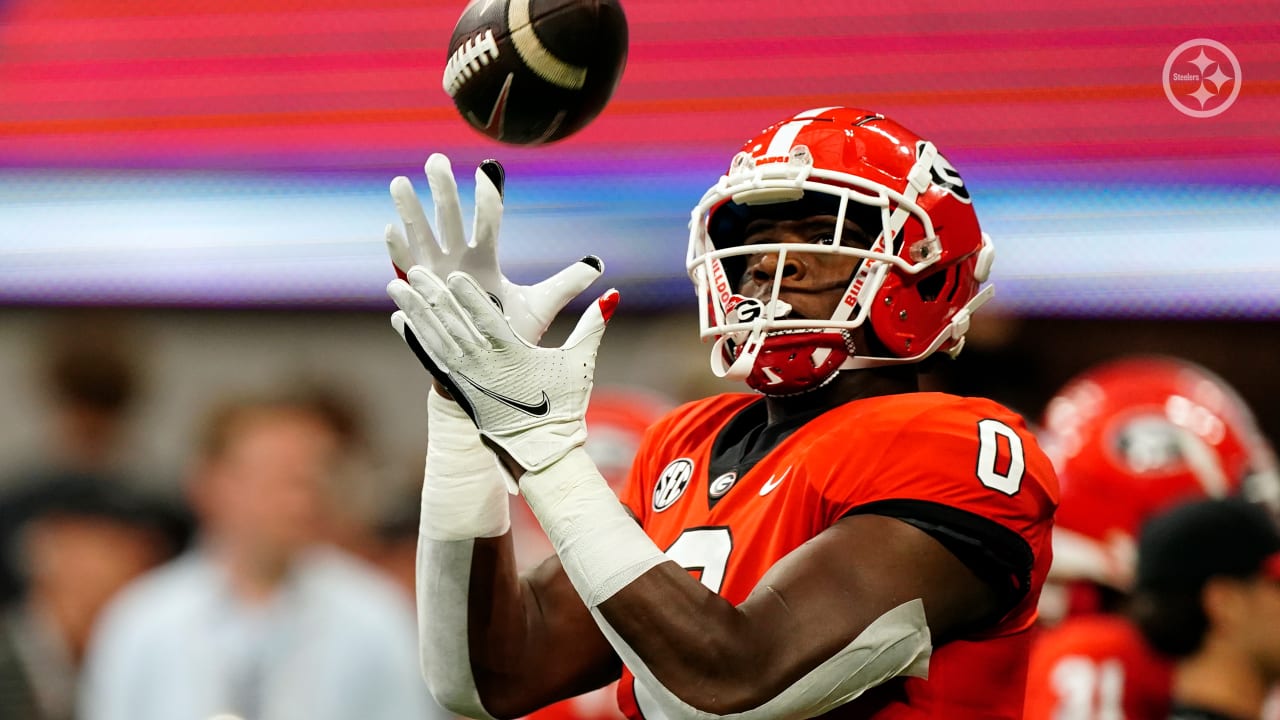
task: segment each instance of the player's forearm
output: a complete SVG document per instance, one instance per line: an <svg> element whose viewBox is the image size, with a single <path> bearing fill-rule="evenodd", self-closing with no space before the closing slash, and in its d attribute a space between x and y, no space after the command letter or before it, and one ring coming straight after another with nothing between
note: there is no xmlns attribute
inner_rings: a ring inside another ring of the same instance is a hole
<svg viewBox="0 0 1280 720"><path fill-rule="evenodd" d="M514 717L525 714L533 708L525 707L524 690L530 679L526 675L535 674L539 665L530 662L529 614L521 580L517 575L512 537L510 533L501 537L477 540L473 549L471 576L469 585L467 629L472 670L479 695L485 707L496 717Z"/></svg>
<svg viewBox="0 0 1280 720"><path fill-rule="evenodd" d="M469 629L472 669L479 694L486 709L497 718L520 717L556 701L598 688L620 677L620 662L600 633L554 556L517 577L513 542L509 536L477 541L473 558L469 603Z"/></svg>
<svg viewBox="0 0 1280 720"><path fill-rule="evenodd" d="M537 592L530 579L517 574L512 534L500 537L477 540L474 548L468 600L468 632L472 666L480 696L495 715L502 717L524 715L538 706L524 707L533 703L531 688L546 680L543 670L548 659L544 655L548 645L547 633L539 610Z"/></svg>
<svg viewBox="0 0 1280 720"><path fill-rule="evenodd" d="M760 705L818 664L817 660L805 664L752 617L702 585L674 562L666 562L648 571L598 606L608 623L645 663L654 676L672 693L691 706L716 715L745 711Z"/></svg>
<svg viewBox="0 0 1280 720"><path fill-rule="evenodd" d="M494 459L484 448L473 425L457 405L432 390L428 400L429 441L423 487L416 578L416 595L418 606L420 660L424 676L437 702L459 715L482 718L489 716L479 699L470 668L468 640L470 587L475 573L489 573L481 559L479 568L474 568L477 546L509 534L508 500Z"/></svg>
<svg viewBox="0 0 1280 720"><path fill-rule="evenodd" d="M430 441L424 485L417 583L423 668L435 699L453 712L470 717L518 717L550 703L603 685L618 676L620 664L553 558L522 577L518 574L508 512L508 497L492 454L484 448L475 428L459 407L433 391L429 404Z"/></svg>
<svg viewBox="0 0 1280 720"><path fill-rule="evenodd" d="M553 542L568 575L586 606L600 614L605 634L611 632L653 672L658 681L690 705L709 712L728 712L753 706L772 689L789 683L809 668L786 654L768 629L701 584L657 549L598 478L576 481L594 470L580 450L568 462L543 473L528 473L520 480L525 496Z"/></svg>

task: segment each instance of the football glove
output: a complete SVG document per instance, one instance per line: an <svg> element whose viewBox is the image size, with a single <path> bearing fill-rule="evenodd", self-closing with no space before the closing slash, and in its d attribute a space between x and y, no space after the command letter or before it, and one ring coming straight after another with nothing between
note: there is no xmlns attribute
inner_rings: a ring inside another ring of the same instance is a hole
<svg viewBox="0 0 1280 720"><path fill-rule="evenodd" d="M604 265L596 256L584 257L550 278L531 286L515 285L500 270L497 257L497 240L503 213L504 170L497 160L486 160L476 170L475 209L470 243L464 234L458 188L448 158L436 152L427 159L425 169L435 211L435 228L434 232L410 180L402 175L391 182L390 191L404 226L403 231L393 224L387 226L385 236L387 248L398 277L403 280L412 266L420 265L439 278L447 278L454 270L469 274L502 310L516 334L535 345L561 309L599 277Z"/></svg>
<svg viewBox="0 0 1280 720"><path fill-rule="evenodd" d="M386 289L401 311L393 315L393 325L413 348L436 379L465 410L485 438L528 472L545 468L585 442L586 434L584 418L592 387L597 352L607 321L620 299L616 290L610 290L589 306L562 347L540 348L522 338L476 279L463 272L453 272L443 281L424 267L412 267L404 280L393 280ZM406 322L414 332L406 332Z"/></svg>

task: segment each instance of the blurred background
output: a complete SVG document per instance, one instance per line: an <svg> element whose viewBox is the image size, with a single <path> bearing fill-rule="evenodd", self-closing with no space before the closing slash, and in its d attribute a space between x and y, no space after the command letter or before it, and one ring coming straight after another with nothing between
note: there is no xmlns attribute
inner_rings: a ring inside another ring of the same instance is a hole
<svg viewBox="0 0 1280 720"><path fill-rule="evenodd" d="M603 349L598 384L642 394L658 408L731 388L711 378L684 269L689 212L745 139L777 120L809 107L852 105L883 112L935 142L964 176L983 225L996 242L995 298L975 320L966 352L926 380L930 388L999 399L1034 421L1065 380L1098 361L1130 353L1164 353L1202 364L1240 392L1273 443L1280 430L1280 4L1258 0L1002 0L861 4L822 0L634 1L625 5L631 32L629 62L614 99L593 125L564 142L535 149L498 146L461 122L440 81L460 0L134 0L0 0L0 492L69 476L108 477L169 509L92 511L112 518L165 517L147 527L173 528L188 501L210 412L229 398L271 396L284 388L320 390L346 420L335 425L355 470L336 486L326 535L411 584L416 494L425 442L425 375L389 327L383 226L397 219L386 186L402 173L424 188L421 165L431 151L449 154L468 194L469 168L488 156L500 158L509 171L502 265L515 281L536 281L589 252L606 260L605 279L624 295ZM1165 86L1170 67L1193 67L1183 44L1198 38L1223 44L1236 62L1205 45L1228 79L1206 86Z"/></svg>

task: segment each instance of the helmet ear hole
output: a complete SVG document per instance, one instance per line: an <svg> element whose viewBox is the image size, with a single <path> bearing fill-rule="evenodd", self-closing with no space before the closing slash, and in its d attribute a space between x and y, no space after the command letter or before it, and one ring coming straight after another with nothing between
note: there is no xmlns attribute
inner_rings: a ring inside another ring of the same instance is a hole
<svg viewBox="0 0 1280 720"><path fill-rule="evenodd" d="M914 285L922 301L929 302L936 300L941 293L951 273L950 270L945 272L937 272L923 279Z"/></svg>
<svg viewBox="0 0 1280 720"><path fill-rule="evenodd" d="M935 273L924 278L914 285L922 302L932 302L937 300L945 293L945 302L952 302L960 286L959 277L959 269L956 265L943 271Z"/></svg>

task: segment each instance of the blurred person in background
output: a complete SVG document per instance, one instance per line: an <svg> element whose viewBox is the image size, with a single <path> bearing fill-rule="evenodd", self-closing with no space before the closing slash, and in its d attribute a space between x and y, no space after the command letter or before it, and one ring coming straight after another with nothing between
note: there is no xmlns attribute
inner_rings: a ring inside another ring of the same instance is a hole
<svg viewBox="0 0 1280 720"><path fill-rule="evenodd" d="M331 534L327 494L343 461L344 434L329 408L309 397L282 396L228 404L211 414L191 474L189 492L200 533L194 550L134 583L111 605L91 644L80 708L84 720L153 720L204 719L223 712L254 720L407 720L437 716L417 672L412 605L387 579L360 561L323 543Z"/></svg>
<svg viewBox="0 0 1280 720"><path fill-rule="evenodd" d="M53 323L49 328L41 356L37 386L47 398L51 414L49 442L34 461L38 468L46 468L60 475L72 473L117 478L130 475L127 443L131 414L140 399L143 375L131 329L118 318L80 313Z"/></svg>
<svg viewBox="0 0 1280 720"><path fill-rule="evenodd" d="M72 719L80 667L87 644L101 610L121 588L144 572L175 556L187 543L189 526L186 515L168 502L125 487L111 486L79 475L44 482L24 497L23 522L15 533L15 564L22 576L23 594L0 615L0 717L27 720L68 720Z"/></svg>
<svg viewBox="0 0 1280 720"><path fill-rule="evenodd" d="M402 496L385 477L394 475L377 467L365 428L364 418L353 399L318 378L298 384L303 389L298 392L325 421L334 432L339 444L323 497L326 534L323 540L349 553L368 561L375 561L381 550L384 518L395 510L387 508L388 504L402 506Z"/></svg>
<svg viewBox="0 0 1280 720"><path fill-rule="evenodd" d="M1280 535L1274 517L1257 504L1236 498L1221 500L1204 500L1180 506L1152 519L1142 530L1138 551L1136 586L1130 611L1151 647L1174 659L1171 720L1257 720L1265 715L1268 692L1280 682Z"/></svg>
<svg viewBox="0 0 1280 720"><path fill-rule="evenodd" d="M0 482L0 583L0 603L14 599L21 591L21 575L11 563L16 530L28 519L22 515L24 509L38 505L34 498L43 494L45 484L82 480L116 485L141 485L144 481L130 463L127 439L132 412L140 394L142 373L136 357L130 350L129 330L117 320L97 314L78 314L51 324L37 356L35 387L46 403L49 415L42 442L32 448L33 456L18 459L16 467L6 468Z"/></svg>
<svg viewBox="0 0 1280 720"><path fill-rule="evenodd" d="M1132 587L1137 537L1142 524L1151 516L1178 503L1199 498L1241 496L1263 504L1275 503L1279 486L1273 452L1256 427L1250 408L1224 381L1203 368L1175 358L1154 356L1117 359L1088 369L1066 383L1046 407L1043 423L1045 448L1058 471L1062 495L1053 535L1054 560L1040 607L1045 626L1033 648L1028 675L1026 714L1027 720L1139 720L1165 717L1168 710L1172 665L1149 647L1124 611Z"/></svg>

